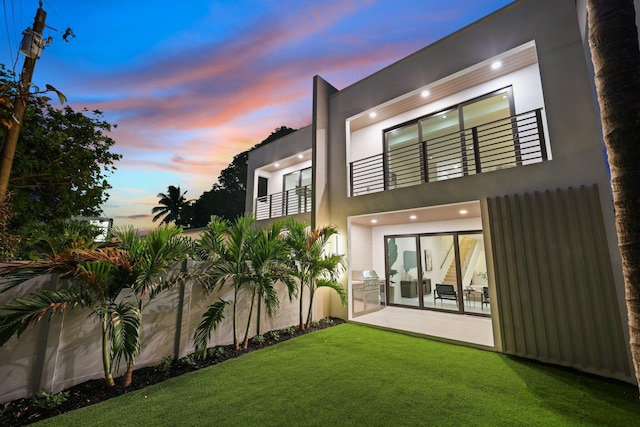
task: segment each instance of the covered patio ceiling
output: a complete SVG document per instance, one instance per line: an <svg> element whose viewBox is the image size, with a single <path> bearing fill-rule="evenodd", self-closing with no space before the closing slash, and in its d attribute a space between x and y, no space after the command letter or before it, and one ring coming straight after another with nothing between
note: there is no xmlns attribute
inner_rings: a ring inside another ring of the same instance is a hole
<svg viewBox="0 0 640 427"><path fill-rule="evenodd" d="M390 212L370 214L350 217L349 220L352 225L373 226L381 226L405 224L412 222L427 222L449 220L453 219L476 218L481 216L480 203L479 201L466 202L437 206Z"/></svg>

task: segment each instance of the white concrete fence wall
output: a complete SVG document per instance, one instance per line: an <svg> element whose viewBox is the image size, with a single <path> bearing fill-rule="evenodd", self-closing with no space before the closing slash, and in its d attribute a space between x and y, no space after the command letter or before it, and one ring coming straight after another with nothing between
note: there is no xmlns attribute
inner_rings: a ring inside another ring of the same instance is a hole
<svg viewBox="0 0 640 427"><path fill-rule="evenodd" d="M45 319L21 335L20 339L14 336L0 349L0 402L26 397L41 388L55 393L90 379L104 378L101 355L101 335L99 323L88 309L75 308L56 315L49 321ZM158 365L165 356L181 358L194 352L193 335L205 310L219 298L231 300L233 291L232 286L225 286L222 290L206 296L199 285L190 283L175 287L161 294L143 310L142 344L141 353L136 360L136 368ZM290 303L284 284L278 283L280 305L273 317L269 317L263 307L261 318L261 333L297 325L299 316L299 302L296 298ZM57 284L57 277L41 277L25 283L0 296L0 305L5 305L18 296L24 296L36 290L44 288L54 289ZM232 313L229 305L224 322L211 335L208 347L233 344ZM248 298L240 298L238 309L238 329L239 339L243 339L248 313ZM256 312L255 307L249 337L256 335ZM122 361L119 373L114 373L114 377L123 374L126 364ZM309 299L305 296L305 308Z"/></svg>

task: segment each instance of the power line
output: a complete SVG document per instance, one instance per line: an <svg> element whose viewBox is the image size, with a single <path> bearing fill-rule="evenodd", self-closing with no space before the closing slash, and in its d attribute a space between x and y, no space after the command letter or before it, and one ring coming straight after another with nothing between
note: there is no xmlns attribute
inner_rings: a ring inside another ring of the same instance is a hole
<svg viewBox="0 0 640 427"><path fill-rule="evenodd" d="M13 58L13 54L11 37L9 29L8 16L7 11L6 0L3 0L3 5L5 21L5 25L7 36L8 45L10 58ZM13 0L12 1L11 6L12 12L11 10L14 23L14 28L15 26L15 17L13 5Z"/></svg>
<svg viewBox="0 0 640 427"><path fill-rule="evenodd" d="M63 24L62 28L67 28L67 30L70 30L70 26L57 11L55 7L51 4L51 2L44 0L46 1L43 1L47 6L48 13L51 14L55 15L58 20ZM57 29L49 26L46 27L57 32L59 32ZM69 41L66 39L65 37L65 41ZM60 28L59 26L56 27Z"/></svg>

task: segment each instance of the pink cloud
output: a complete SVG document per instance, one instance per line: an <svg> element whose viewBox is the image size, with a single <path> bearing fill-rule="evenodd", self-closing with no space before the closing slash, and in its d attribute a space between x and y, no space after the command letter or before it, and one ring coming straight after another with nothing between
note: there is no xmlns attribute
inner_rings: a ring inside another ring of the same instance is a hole
<svg viewBox="0 0 640 427"><path fill-rule="evenodd" d="M421 47L422 41L388 40L378 35L384 27L377 28L373 35L362 32L357 35L324 31L351 16L363 6L355 2L337 2L322 5L309 4L283 11L277 16L271 16L243 32L240 37L175 53L159 58L147 57L143 67L135 67L91 81L89 91L109 91L107 100L88 103L86 108L102 110L117 117L119 127L113 132L118 151L126 155L119 165L119 169L162 170L184 174L191 181L199 180L212 183L234 156L259 142L278 126L300 127L309 124L311 117L312 78L316 73L325 76L337 87L345 86ZM183 131L199 133L195 136L178 135Z"/></svg>

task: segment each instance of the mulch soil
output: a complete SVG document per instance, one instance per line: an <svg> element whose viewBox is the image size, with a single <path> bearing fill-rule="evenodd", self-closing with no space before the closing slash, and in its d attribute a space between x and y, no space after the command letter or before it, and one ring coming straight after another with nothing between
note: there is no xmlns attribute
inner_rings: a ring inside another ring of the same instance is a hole
<svg viewBox="0 0 640 427"><path fill-rule="evenodd" d="M41 400L32 397L19 399L4 403L0 403L0 425L9 427L26 425L70 411L104 401L117 396L152 385L183 374L221 363L227 360L309 333L343 323L343 319L333 318L328 318L312 324L309 329L302 331L297 327L293 327L263 334L264 342L252 338L246 350L235 350L232 345L213 347L208 350L206 358L199 358L190 355L181 359L163 362L156 366L141 368L134 371L132 383L126 388L121 385L121 378L116 378L116 386L107 388L104 383L104 379L96 379L87 381L64 390L70 394L66 400L54 408L48 409L42 407Z"/></svg>

